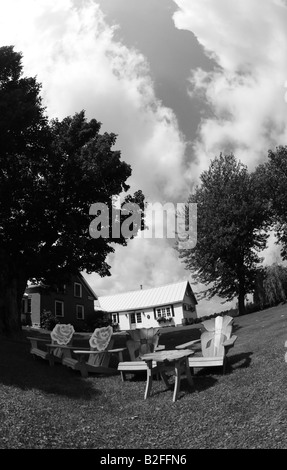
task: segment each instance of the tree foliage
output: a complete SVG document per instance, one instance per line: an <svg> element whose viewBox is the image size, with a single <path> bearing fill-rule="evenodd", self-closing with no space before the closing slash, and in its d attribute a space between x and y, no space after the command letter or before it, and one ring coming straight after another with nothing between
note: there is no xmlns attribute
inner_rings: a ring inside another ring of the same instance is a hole
<svg viewBox="0 0 287 470"><path fill-rule="evenodd" d="M270 211L272 215L272 226L275 231L277 238L277 243L281 245L281 256L283 260L287 260L287 146L278 146L275 151L269 150L267 162L258 166L256 170L256 177L258 181L260 190L261 198L268 199L270 206Z"/></svg>
<svg viewBox="0 0 287 470"><path fill-rule="evenodd" d="M254 303L261 308L265 308L275 306L282 302L286 302L287 298L287 267L276 263L274 263L270 266L267 266L258 273L256 280L254 296Z"/></svg>
<svg viewBox="0 0 287 470"><path fill-rule="evenodd" d="M0 48L0 232L0 332L20 329L20 304L28 279L43 280L48 283L80 271L95 272L103 276L110 275L110 267L106 261L107 255L113 252L115 243L126 245L126 237L112 238L111 232L109 237L96 239L89 236L89 225L92 219L89 213L90 206L100 201L112 209L113 197L128 191L127 179L131 176L131 167L122 160L120 152L112 149L116 142L116 135L112 133L100 133L101 123L95 119L87 120L83 111L59 120L48 121L40 97L41 87L34 78L22 76L21 54L14 51L12 46ZM133 194L126 194L126 201L137 203L141 214L144 208L144 196L140 190ZM135 231L141 229L144 224L142 219Z"/></svg>
<svg viewBox="0 0 287 470"><path fill-rule="evenodd" d="M203 294L209 298L216 294L221 297L230 300L237 296L240 314L244 313L244 299L246 294L253 292L256 273L261 260L259 254L266 246L269 215L268 206L265 200L259 197L257 189L257 181L253 174L249 174L246 167L232 155L221 155L212 161L208 170L201 174L201 185L197 187L189 199L188 203L197 203L197 245L191 249L180 249L179 254L195 281L205 284L208 288Z"/></svg>

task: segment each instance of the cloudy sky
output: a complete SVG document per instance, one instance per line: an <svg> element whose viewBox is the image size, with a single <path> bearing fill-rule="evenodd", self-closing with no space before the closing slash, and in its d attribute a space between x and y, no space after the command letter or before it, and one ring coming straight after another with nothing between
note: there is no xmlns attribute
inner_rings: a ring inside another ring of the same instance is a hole
<svg viewBox="0 0 287 470"><path fill-rule="evenodd" d="M201 172L208 167L211 158L220 153L233 151L237 157L251 169L266 158L268 149L287 142L287 4L285 0L149 0L3 0L0 5L0 45L14 45L16 51L22 51L25 75L36 75L43 86L42 95L49 117L63 118L85 108L88 120L93 117L102 122L102 130L118 134L116 149L121 149L122 159L131 164L133 172L128 182L133 190L142 189L148 202L185 202ZM189 278L170 243L163 239L150 240L141 238L131 241L128 247L120 248L109 258L112 276L107 278L90 275L86 278L99 296L129 290L155 286ZM222 304L216 298L209 302L200 302L198 309L200 315L226 309L230 304ZM278 251L272 247L266 253L265 264L278 259ZM195 294L202 287L194 285Z"/></svg>

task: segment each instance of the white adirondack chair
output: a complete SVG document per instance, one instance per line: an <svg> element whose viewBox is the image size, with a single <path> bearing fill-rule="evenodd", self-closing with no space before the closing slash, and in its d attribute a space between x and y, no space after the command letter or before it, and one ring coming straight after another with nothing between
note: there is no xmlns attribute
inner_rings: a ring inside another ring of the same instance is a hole
<svg viewBox="0 0 287 470"><path fill-rule="evenodd" d="M202 323L204 330L201 335L201 339L189 342L176 346L176 349L191 349L200 342L201 344L201 352L200 356L195 355L189 358L189 368L200 368L221 366L223 369L223 375L225 372L228 352L233 346L238 336L232 335L233 318L229 316L217 316L217 317L207 320Z"/></svg>
<svg viewBox="0 0 287 470"><path fill-rule="evenodd" d="M53 366L55 361L62 362L63 357L67 354L69 354L69 345L71 345L74 333L75 332L73 326L69 324L56 324L50 334L52 342L50 343L46 339L35 337L26 337L30 340L31 346L30 352L33 356L35 360L36 356L49 361L50 366Z"/></svg>
<svg viewBox="0 0 287 470"><path fill-rule="evenodd" d="M124 362L120 361L118 365L118 370L120 371L122 380L125 381L127 373L135 373L139 371L148 371L148 368L146 362L141 360L140 356L145 354L155 352L153 351L164 349L164 346L158 346L160 328L150 328L143 328L139 329L129 330L130 339L126 340L126 345L128 349L130 357L130 361L126 361ZM152 373L158 373L157 367L155 362L152 369Z"/></svg>
<svg viewBox="0 0 287 470"><path fill-rule="evenodd" d="M66 366L81 372L82 377L87 377L89 373L106 374L114 374L118 370L114 367L110 367L109 365L112 354L118 355L120 361L122 358L122 352L127 348L122 348L112 349L114 341L113 334L113 329L110 325L106 327L96 328L94 331L89 340L90 348L84 349L77 349L73 348L72 354L68 357L66 356L61 363Z"/></svg>

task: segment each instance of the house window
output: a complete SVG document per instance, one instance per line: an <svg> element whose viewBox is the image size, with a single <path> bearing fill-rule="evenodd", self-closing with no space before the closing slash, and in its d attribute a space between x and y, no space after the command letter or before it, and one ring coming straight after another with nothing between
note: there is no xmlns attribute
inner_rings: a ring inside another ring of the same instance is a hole
<svg viewBox="0 0 287 470"><path fill-rule="evenodd" d="M74 296L77 297L81 298L82 296L82 285L80 283L76 283L75 281L74 286Z"/></svg>
<svg viewBox="0 0 287 470"><path fill-rule="evenodd" d="M65 294L66 292L66 288L67 290L66 284L62 284L56 287L56 289L57 293L61 294Z"/></svg>
<svg viewBox="0 0 287 470"><path fill-rule="evenodd" d="M157 308L156 311L156 317L159 318L171 318L173 315L172 307L170 306L168 306L166 307Z"/></svg>
<svg viewBox="0 0 287 470"><path fill-rule="evenodd" d="M142 322L142 312L132 312L131 315L131 323L132 325L141 324Z"/></svg>
<svg viewBox="0 0 287 470"><path fill-rule="evenodd" d="M64 302L60 301L57 301L56 299L55 304L55 316L58 317L63 317L64 315Z"/></svg>
<svg viewBox="0 0 287 470"><path fill-rule="evenodd" d="M84 306L82 305L76 305L76 318L79 320L83 320L84 318Z"/></svg>
<svg viewBox="0 0 287 470"><path fill-rule="evenodd" d="M142 323L142 312L137 312L136 315L136 323Z"/></svg>
<svg viewBox="0 0 287 470"><path fill-rule="evenodd" d="M189 311L193 311L195 310L193 306L188 304L183 304L184 311L185 310Z"/></svg>
<svg viewBox="0 0 287 470"><path fill-rule="evenodd" d="M114 324L119 323L119 314L117 313L113 313L112 316L112 323Z"/></svg>
<svg viewBox="0 0 287 470"><path fill-rule="evenodd" d="M26 314L31 314L31 298L26 298L22 300L21 309L21 313Z"/></svg>

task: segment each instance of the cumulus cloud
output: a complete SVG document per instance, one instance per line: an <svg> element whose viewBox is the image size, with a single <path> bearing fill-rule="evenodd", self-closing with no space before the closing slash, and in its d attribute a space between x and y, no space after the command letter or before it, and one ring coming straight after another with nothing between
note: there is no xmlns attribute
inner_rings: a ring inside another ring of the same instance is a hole
<svg viewBox="0 0 287 470"><path fill-rule="evenodd" d="M122 150L122 158L133 166L133 174L130 184L135 188L141 187L151 199L178 197L186 190L182 176L185 150L185 143L178 127L177 120L172 110L164 106L156 98L147 60L139 51L129 48L114 39L115 27L108 25L100 8L94 1L87 0L82 2L46 0L12 0L0 8L0 39L2 44L13 43L16 49L21 50L26 73L37 75L38 79L43 85L43 95L49 116L61 118L85 108L88 119L95 117L103 123L102 130L118 134L117 147Z"/></svg>
<svg viewBox="0 0 287 470"><path fill-rule="evenodd" d="M194 149L200 172L208 166L210 159L222 152L233 151L238 158L252 169L260 161L266 157L268 149L273 148L277 145L286 143L287 106L284 97L286 91L285 86L287 75L287 12L286 3L282 0L262 0L259 5L258 0L242 0L238 3L234 0L192 0L174 0L179 9L173 16L175 26L180 29L186 29L193 32L209 57L213 58L216 64L214 70L209 72L199 69L192 71L190 79L190 95L199 94L205 101L210 111L202 120L198 130L198 137Z"/></svg>
<svg viewBox="0 0 287 470"><path fill-rule="evenodd" d="M122 159L132 166L132 176L128 182L131 186L131 190L142 189L149 202L160 201L184 202L186 198L187 182L184 178L184 158L186 144L178 126L177 120L172 110L166 107L157 99L146 58L137 50L127 47L115 38L115 26L109 25L96 1L50 0L11 0L0 4L0 41L2 45L13 44L16 51L22 51L25 75L36 75L43 86L42 93L48 116L62 118L84 109L88 118L95 118L103 123L101 130L118 134L116 146L122 153ZM166 240L160 239L153 244L153 240L134 240L126 248L117 248L115 254L107 260L111 264L113 277L101 279L97 275L88 277L97 294L108 291L120 291L145 285L157 285L162 282L168 282L187 276L175 253Z"/></svg>
<svg viewBox="0 0 287 470"><path fill-rule="evenodd" d="M287 143L287 96L286 91L287 81L287 5L285 0L260 0L260 6L258 0L192 0L174 0L178 7L173 17L176 28L192 31L208 56L214 60L214 70L208 72L199 68L191 71L189 93L191 98L198 94L202 99L207 110L198 127L198 137L193 146L196 163L192 163L193 174L197 176L209 166L210 159L221 152L226 153L232 152L252 170L257 164L266 160L268 150ZM265 265L280 260L280 249L274 242L274 235L272 232L267 249L262 253Z"/></svg>

